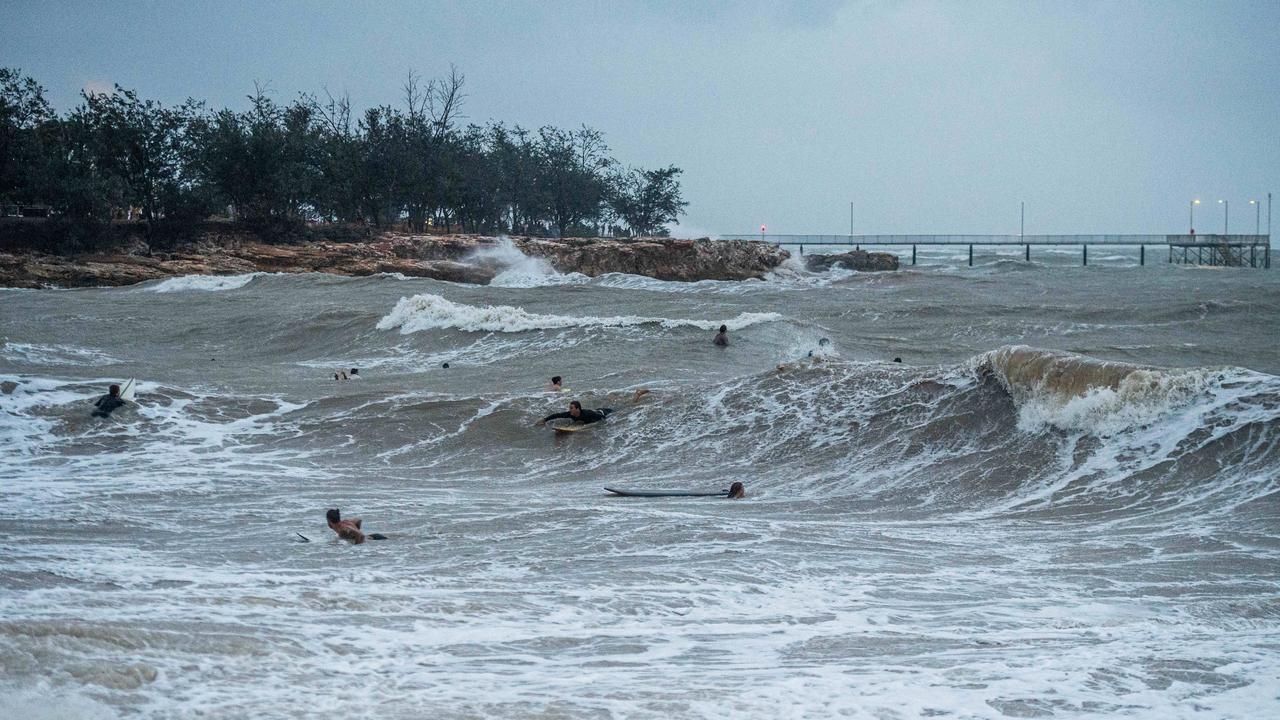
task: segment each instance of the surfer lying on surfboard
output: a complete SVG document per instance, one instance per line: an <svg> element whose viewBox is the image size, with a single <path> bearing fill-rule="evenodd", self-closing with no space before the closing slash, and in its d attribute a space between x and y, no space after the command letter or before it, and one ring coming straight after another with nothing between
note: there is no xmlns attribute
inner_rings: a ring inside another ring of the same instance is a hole
<svg viewBox="0 0 1280 720"><path fill-rule="evenodd" d="M589 424L602 421L613 412L613 408L583 409L580 402L575 400L570 402L569 411L549 415L536 422L536 426L541 427L549 421L559 419L568 419L585 424Z"/></svg>
<svg viewBox="0 0 1280 720"><path fill-rule="evenodd" d="M326 515L328 526L337 534L340 539L346 540L354 544L362 544L366 539L379 540L387 539L384 535L374 533L366 535L361 530L362 520L359 518L341 519L340 510L336 508L327 510Z"/></svg>

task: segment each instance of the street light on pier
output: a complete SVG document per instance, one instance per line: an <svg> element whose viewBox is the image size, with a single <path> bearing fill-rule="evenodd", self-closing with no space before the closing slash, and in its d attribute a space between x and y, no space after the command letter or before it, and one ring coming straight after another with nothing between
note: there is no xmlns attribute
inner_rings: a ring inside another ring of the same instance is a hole
<svg viewBox="0 0 1280 720"><path fill-rule="evenodd" d="M1218 203L1224 205L1224 235L1229 234L1228 228L1229 218L1229 201L1219 198Z"/></svg>
<svg viewBox="0 0 1280 720"><path fill-rule="evenodd" d="M1255 199L1251 199L1248 203L1255 206L1255 235L1260 235L1260 213L1261 205L1259 201Z"/></svg>
<svg viewBox="0 0 1280 720"><path fill-rule="evenodd" d="M1194 225L1194 207L1202 202L1198 199L1194 199L1189 202L1190 214L1190 232L1193 236L1195 234Z"/></svg>

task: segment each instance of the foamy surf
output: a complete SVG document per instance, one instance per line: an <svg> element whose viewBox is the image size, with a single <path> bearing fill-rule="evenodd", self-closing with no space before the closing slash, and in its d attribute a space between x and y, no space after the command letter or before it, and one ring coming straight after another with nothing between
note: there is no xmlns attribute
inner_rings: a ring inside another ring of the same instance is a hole
<svg viewBox="0 0 1280 720"><path fill-rule="evenodd" d="M209 293L98 289L4 294L1 322L0 431L0 671L13 715L131 718L237 717L306 718L322 709L355 717L527 718L803 718L854 717L1253 718L1275 704L1280 460L1280 370L1274 273L1185 273L1149 265L1141 271L907 272L862 275L819 288L800 281L668 283L615 274L571 287L485 288L421 279L266 276L231 294L257 302L211 302ZM747 482L744 502L610 499L600 486L718 490L731 478ZM572 401L617 410L603 426L562 437L534 424ZM139 378L137 403L104 420L88 414L114 374ZM353 547L336 540L323 519L332 506L392 539ZM718 320L766 311L782 316L710 344ZM615 316L652 323L623 330L598 329ZM337 383L331 372L356 365L364 379ZM547 392L550 376L561 375L572 393ZM84 350L121 361L105 368ZM442 328L400 335L415 323Z"/></svg>
<svg viewBox="0 0 1280 720"><path fill-rule="evenodd" d="M1012 397L1019 409L1020 427L1029 431L1051 426L1065 430L1084 431L1100 435L1110 435L1132 427L1150 424L1205 395L1214 379L1221 379L1221 373L1206 369L1176 370L1136 366L1123 363L1101 361L1070 353L1009 345L975 358L971 363L980 372L993 372Z"/></svg>
<svg viewBox="0 0 1280 720"><path fill-rule="evenodd" d="M509 238L503 237L497 244L479 248L466 257L463 262L471 264L496 264L503 269L494 276L488 285L497 287L524 288L585 283L590 281L589 277L580 273L561 273L555 270L548 261L543 258L529 256L520 251Z"/></svg>
<svg viewBox="0 0 1280 720"><path fill-rule="evenodd" d="M236 275L192 275L170 278L141 289L146 292L161 293L184 292L191 291L214 292L238 289L243 287L256 278L268 274L259 272Z"/></svg>
<svg viewBox="0 0 1280 720"><path fill-rule="evenodd" d="M685 327L712 330L724 323L731 330L739 330L756 324L782 320L784 316L773 312L744 312L728 320L709 319L705 320L634 316L570 316L531 313L519 307L503 305L476 306L453 302L435 294L421 294L400 300L392 310L377 323L379 330L398 329L404 334L434 329L455 329L470 332L489 332L512 333L561 328L625 327L657 325L667 329Z"/></svg>

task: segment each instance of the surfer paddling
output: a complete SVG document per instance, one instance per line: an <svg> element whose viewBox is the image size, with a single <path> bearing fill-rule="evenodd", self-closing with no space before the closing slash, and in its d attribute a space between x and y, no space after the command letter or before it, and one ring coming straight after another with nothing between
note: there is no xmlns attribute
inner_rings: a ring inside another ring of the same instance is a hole
<svg viewBox="0 0 1280 720"><path fill-rule="evenodd" d="M354 544L363 544L366 539L379 540L388 539L383 535L376 533L366 535L362 531L362 518L350 518L345 520L341 518L340 510L336 508L327 509L326 516L328 526L337 534L340 539L346 540Z"/></svg>
<svg viewBox="0 0 1280 720"><path fill-rule="evenodd" d="M567 419L584 424L590 424L602 421L614 411L610 408L590 409L583 409L580 402L575 400L570 402L569 411L551 414L537 421L535 425L539 427L545 425L548 421L560 419Z"/></svg>
<svg viewBox="0 0 1280 720"><path fill-rule="evenodd" d="M106 418L117 409L125 405L126 401L120 397L121 389L119 384L111 384L108 389L108 394L102 396L97 399L94 404L97 409L91 414L94 417Z"/></svg>

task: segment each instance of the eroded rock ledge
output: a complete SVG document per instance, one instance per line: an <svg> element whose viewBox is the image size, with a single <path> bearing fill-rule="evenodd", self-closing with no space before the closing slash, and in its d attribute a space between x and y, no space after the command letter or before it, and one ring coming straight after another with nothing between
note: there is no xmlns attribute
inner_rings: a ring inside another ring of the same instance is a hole
<svg viewBox="0 0 1280 720"><path fill-rule="evenodd" d="M286 245L267 244L246 236L208 236L174 250L156 251L140 241L120 252L63 256L24 251L0 251L0 285L27 288L113 286L183 275L223 275L262 272L296 273L315 272L356 276L390 273L478 284L485 284L505 268L490 250L508 241L523 254L544 259L558 272L577 272L592 276L615 272L642 275L664 280L686 281L761 278L791 256L787 251L771 244L753 241L655 238L500 238L464 235L437 236L385 233L364 242L313 241Z"/></svg>

